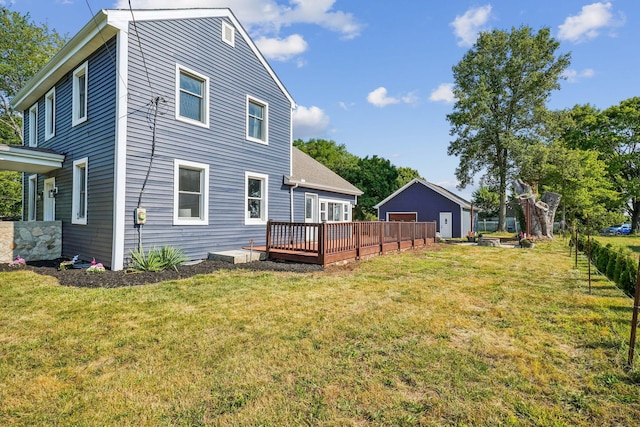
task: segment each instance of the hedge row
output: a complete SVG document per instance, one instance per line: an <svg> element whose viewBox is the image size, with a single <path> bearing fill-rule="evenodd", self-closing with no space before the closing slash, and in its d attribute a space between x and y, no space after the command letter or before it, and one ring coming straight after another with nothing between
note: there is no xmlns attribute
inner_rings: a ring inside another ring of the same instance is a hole
<svg viewBox="0 0 640 427"><path fill-rule="evenodd" d="M610 243L605 246L596 240L591 238L591 256L590 256L592 264L603 274L618 285L623 291L629 295L634 295L637 273L637 262L629 251L620 250L620 248L614 248ZM578 239L577 249L587 254L587 238L581 235Z"/></svg>

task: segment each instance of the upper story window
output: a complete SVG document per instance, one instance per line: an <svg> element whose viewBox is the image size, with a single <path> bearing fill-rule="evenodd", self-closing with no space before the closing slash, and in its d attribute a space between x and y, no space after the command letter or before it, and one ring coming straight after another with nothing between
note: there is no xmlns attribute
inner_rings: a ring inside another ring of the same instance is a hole
<svg viewBox="0 0 640 427"><path fill-rule="evenodd" d="M174 206L173 225L208 225L208 207L209 165L179 160L174 160Z"/></svg>
<svg viewBox="0 0 640 427"><path fill-rule="evenodd" d="M53 88L45 95L45 140L55 136L55 88Z"/></svg>
<svg viewBox="0 0 640 427"><path fill-rule="evenodd" d="M73 162L73 179L72 202L72 214L71 223L87 225L87 206L88 196L87 192L88 186L88 158L84 158Z"/></svg>
<svg viewBox="0 0 640 427"><path fill-rule="evenodd" d="M248 140L264 144L268 144L268 104L251 97L247 96L247 133L246 137Z"/></svg>
<svg viewBox="0 0 640 427"><path fill-rule="evenodd" d="M88 62L85 62L73 72L73 87L72 110L72 126L75 126L86 121L87 117L88 89Z"/></svg>
<svg viewBox="0 0 640 427"><path fill-rule="evenodd" d="M223 21L222 24L222 39L223 41L231 46L234 46L235 42L235 28L227 22Z"/></svg>
<svg viewBox="0 0 640 427"><path fill-rule="evenodd" d="M206 77L193 71L177 65L176 68L176 98L177 102L176 109L176 118L180 120L201 126L209 127L209 107L208 103L209 83L209 79Z"/></svg>
<svg viewBox="0 0 640 427"><path fill-rule="evenodd" d="M38 105L36 102L29 110L29 123L28 142L29 147L36 147L38 142L37 140L38 138Z"/></svg>
<svg viewBox="0 0 640 427"><path fill-rule="evenodd" d="M245 224L266 224L268 216L268 175L249 172L245 172L245 197L246 201Z"/></svg>

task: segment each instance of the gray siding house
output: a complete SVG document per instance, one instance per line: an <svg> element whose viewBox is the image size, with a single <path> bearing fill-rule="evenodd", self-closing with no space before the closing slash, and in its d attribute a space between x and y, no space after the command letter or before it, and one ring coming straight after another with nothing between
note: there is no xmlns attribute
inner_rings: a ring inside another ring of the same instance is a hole
<svg viewBox="0 0 640 427"><path fill-rule="evenodd" d="M191 259L205 258L210 251L234 249L254 243L264 244L267 220L304 222L307 197L317 202L309 211L312 219L348 220L359 191L331 172L323 174L312 185L294 169L298 152L292 149L292 112L296 104L230 9L188 9L180 10L134 10L135 26L129 10L101 10L11 101L15 109L24 112L24 145L14 161L29 163L28 153L44 153L48 168L22 168L24 175L24 220L61 219L63 228L63 255L96 260L115 270L126 267L131 249L168 245L182 248ZM304 170L321 166L311 158Z"/></svg>

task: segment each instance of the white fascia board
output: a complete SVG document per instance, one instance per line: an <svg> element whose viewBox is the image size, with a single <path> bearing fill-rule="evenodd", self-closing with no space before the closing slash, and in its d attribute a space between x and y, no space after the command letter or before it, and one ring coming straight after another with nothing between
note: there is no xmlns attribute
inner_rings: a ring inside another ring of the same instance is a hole
<svg viewBox="0 0 640 427"><path fill-rule="evenodd" d="M356 191L334 187L324 185L320 184L316 184L311 182L293 179L291 177L285 176L284 179L284 184L291 186L297 186L303 188L325 191L341 194L345 195L356 196L363 194L360 190Z"/></svg>

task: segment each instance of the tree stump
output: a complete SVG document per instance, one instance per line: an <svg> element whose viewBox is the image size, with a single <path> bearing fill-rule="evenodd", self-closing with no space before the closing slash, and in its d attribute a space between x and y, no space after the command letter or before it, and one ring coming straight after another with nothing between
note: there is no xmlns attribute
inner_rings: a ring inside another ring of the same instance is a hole
<svg viewBox="0 0 640 427"><path fill-rule="evenodd" d="M532 190L531 186L518 179L512 184L518 195L517 198L522 209L529 227L530 234L538 238L544 238L553 239L553 225L555 214L562 196L559 193L547 192L538 200L536 200L536 195Z"/></svg>

